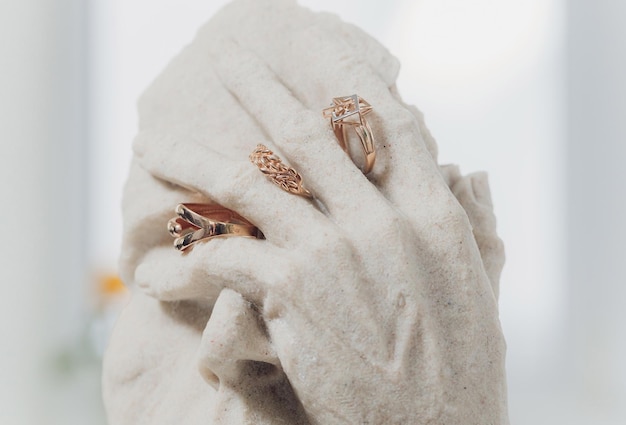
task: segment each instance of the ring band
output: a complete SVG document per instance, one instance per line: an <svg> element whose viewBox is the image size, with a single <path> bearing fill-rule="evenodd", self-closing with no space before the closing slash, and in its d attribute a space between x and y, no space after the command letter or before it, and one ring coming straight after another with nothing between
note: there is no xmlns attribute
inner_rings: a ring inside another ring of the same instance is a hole
<svg viewBox="0 0 626 425"><path fill-rule="evenodd" d="M346 133L346 126L353 127L359 138L364 153L365 161L362 170L363 174L368 174L372 169L374 165L376 156L374 145L374 140L372 132L368 122L364 116L372 111L372 106L360 96L353 94L354 95L333 98L331 106L323 110L323 116L330 119L331 126L334 132L339 144L344 151L348 154L348 149Z"/></svg>
<svg viewBox="0 0 626 425"><path fill-rule="evenodd" d="M264 239L263 234L258 228L234 211L217 204L187 203L177 205L175 211L178 217L172 218L167 224L168 232L175 238L174 247L182 252L199 241L220 237L237 236Z"/></svg>
<svg viewBox="0 0 626 425"><path fill-rule="evenodd" d="M312 194L303 186L301 177L296 170L283 164L281 159L265 146L259 143L254 151L250 154L249 159L254 164L266 175L270 178L272 182L280 187L284 190L290 193L306 197L312 197Z"/></svg>

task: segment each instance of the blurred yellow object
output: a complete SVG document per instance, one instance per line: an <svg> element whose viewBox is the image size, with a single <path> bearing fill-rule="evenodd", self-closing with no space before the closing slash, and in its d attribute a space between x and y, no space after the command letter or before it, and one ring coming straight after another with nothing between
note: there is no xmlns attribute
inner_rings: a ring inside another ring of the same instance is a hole
<svg viewBox="0 0 626 425"><path fill-rule="evenodd" d="M127 289L119 277L120 276L108 274L101 277L99 281L99 291L101 295L116 295L127 292Z"/></svg>

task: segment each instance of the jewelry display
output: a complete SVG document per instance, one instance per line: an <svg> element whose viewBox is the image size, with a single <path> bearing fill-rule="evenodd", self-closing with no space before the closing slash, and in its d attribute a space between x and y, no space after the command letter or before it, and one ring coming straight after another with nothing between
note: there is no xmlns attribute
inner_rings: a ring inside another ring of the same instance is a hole
<svg viewBox="0 0 626 425"><path fill-rule="evenodd" d="M258 238L264 238L259 229L235 212L216 204L188 203L190 204L180 204L174 209L178 217L172 218L166 226L170 234L175 237L174 246L178 250L183 251L191 247L197 242L218 237L229 237L234 236Z"/></svg>

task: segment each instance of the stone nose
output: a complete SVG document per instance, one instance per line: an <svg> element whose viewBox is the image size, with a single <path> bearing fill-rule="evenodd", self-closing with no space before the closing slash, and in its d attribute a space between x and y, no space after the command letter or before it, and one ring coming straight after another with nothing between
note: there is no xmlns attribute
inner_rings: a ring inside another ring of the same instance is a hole
<svg viewBox="0 0 626 425"><path fill-rule="evenodd" d="M279 381L283 378L282 368L269 339L263 320L255 307L238 293L229 289L223 289L217 299L209 320L203 333L201 345L199 351L199 369L204 379L216 389L222 385L244 387L266 386Z"/></svg>

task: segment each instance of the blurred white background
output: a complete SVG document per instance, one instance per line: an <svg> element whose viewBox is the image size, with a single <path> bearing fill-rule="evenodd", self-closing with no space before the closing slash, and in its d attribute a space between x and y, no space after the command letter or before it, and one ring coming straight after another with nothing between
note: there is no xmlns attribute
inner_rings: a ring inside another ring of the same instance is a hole
<svg viewBox="0 0 626 425"><path fill-rule="evenodd" d="M626 424L626 279L622 268L626 261L626 193L626 2L579 0L393 0L378 2L300 0L311 9L332 11L378 38L403 63L398 84L404 99L420 107L440 147L440 161L460 164L464 172L489 171L499 230L508 251L501 285L501 318L509 348L507 360L511 424ZM2 220L5 226L1 273L0 424L104 424L99 389L99 361L106 335L121 300L109 276L115 275L121 237L120 199L137 122L135 105L138 96L179 50L193 38L195 32L225 1L178 0L91 1L69 0L1 0L0 5L0 109Z"/></svg>

